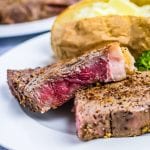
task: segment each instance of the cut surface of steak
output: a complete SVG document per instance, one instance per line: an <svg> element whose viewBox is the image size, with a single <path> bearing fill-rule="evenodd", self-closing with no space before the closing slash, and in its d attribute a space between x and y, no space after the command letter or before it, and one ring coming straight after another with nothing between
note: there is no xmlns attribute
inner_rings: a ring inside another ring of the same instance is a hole
<svg viewBox="0 0 150 150"><path fill-rule="evenodd" d="M90 140L95 138L106 137L123 137L140 135L147 132L150 132L150 71L148 72L136 72L135 74L128 76L125 80L115 83L101 85L83 90L84 89L80 90L76 93L75 102L76 126L78 137L83 140Z"/></svg>
<svg viewBox="0 0 150 150"><path fill-rule="evenodd" d="M42 70L42 72L29 80L25 85L21 91L21 92L24 97L25 101L29 101L24 103L31 103L32 107L31 110L35 111L39 111L43 113L47 111L51 108L56 108L60 106L69 100L74 97L75 92L79 89L87 86L96 82L103 82L120 81L126 77L126 67L128 71L130 66L127 67L125 59L121 48L118 43L114 43L108 45L101 49L91 51L79 57L70 60L58 62L50 66L46 67L46 69L42 68L37 71ZM13 74L13 70L9 70L8 74L8 84L11 85L9 89L15 89L11 87L13 87L14 83L14 79L9 74ZM20 89L20 85L17 88L18 92ZM131 68L133 69L133 64L130 64ZM22 79L20 77L21 81L22 83ZM19 79L18 82L19 84Z"/></svg>

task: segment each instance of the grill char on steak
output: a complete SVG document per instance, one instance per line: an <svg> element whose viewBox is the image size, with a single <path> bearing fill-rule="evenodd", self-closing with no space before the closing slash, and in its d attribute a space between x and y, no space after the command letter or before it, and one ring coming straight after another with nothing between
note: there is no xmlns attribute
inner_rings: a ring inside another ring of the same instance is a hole
<svg viewBox="0 0 150 150"><path fill-rule="evenodd" d="M37 77L41 74L47 69L51 66L50 65L48 66L47 66L43 68L37 67L39 68L33 69L17 70L9 70L7 71L8 79L8 84L10 88L13 95L18 99L19 103L25 107L27 107L31 109L32 110L34 110L36 106L36 102L33 107L32 105L34 104L29 102L31 101L26 100L26 98L24 94L24 89L27 84L33 79L31 78L35 78Z"/></svg>
<svg viewBox="0 0 150 150"><path fill-rule="evenodd" d="M119 137L123 137L140 135L147 132L150 132L150 71L148 72L144 72L140 73L138 72L133 75L128 76L125 80L119 82L102 85L84 90L81 90L76 93L75 101L76 123L77 133L80 139L85 140L90 140L95 138L104 137L112 137L110 136Z"/></svg>
<svg viewBox="0 0 150 150"><path fill-rule="evenodd" d="M60 106L69 100L74 97L75 92L79 89L87 86L96 82L103 82L120 81L126 77L125 62L121 49L118 43L113 43L103 48L98 50L94 50L79 57L74 59L65 61L61 61L50 66L43 68L38 68L34 70L23 70L25 71L8 70L8 83L13 95L15 95L21 104L29 108L33 111L35 111L43 113L47 111L51 108L56 108Z"/></svg>

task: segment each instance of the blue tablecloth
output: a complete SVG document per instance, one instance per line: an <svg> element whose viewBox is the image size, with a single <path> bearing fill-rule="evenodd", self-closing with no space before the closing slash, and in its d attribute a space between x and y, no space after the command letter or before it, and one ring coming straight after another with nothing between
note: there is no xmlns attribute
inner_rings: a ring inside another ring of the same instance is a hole
<svg viewBox="0 0 150 150"><path fill-rule="evenodd" d="M41 35L39 34L33 34L35 35L22 36L18 37L6 38L0 38L0 57L2 55L13 48L21 43L34 37L38 35ZM8 150L2 146L0 146L0 150Z"/></svg>
<svg viewBox="0 0 150 150"><path fill-rule="evenodd" d="M7 150L7 149L1 146L0 145L0 150Z"/></svg>
<svg viewBox="0 0 150 150"><path fill-rule="evenodd" d="M0 38L0 55L4 54L5 53L14 47L21 43L34 37L38 35L41 35L39 34L33 34L35 35L22 36L18 37L6 38Z"/></svg>

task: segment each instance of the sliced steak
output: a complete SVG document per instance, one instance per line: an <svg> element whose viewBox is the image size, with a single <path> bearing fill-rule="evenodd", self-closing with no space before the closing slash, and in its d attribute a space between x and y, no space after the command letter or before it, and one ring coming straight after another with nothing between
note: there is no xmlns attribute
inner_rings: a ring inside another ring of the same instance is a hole
<svg viewBox="0 0 150 150"><path fill-rule="evenodd" d="M66 6L71 5L81 0L45 0L44 4L45 3L52 5L61 5L59 6L64 5ZM44 0L40 0L42 1Z"/></svg>
<svg viewBox="0 0 150 150"><path fill-rule="evenodd" d="M112 83L90 88L85 90L81 90L76 93L75 101L76 123L77 133L80 139L85 140L90 140L95 138L104 137L118 137L135 136L140 135L147 132L150 132L150 71L148 72L138 72L133 75L128 76L125 80L116 83Z"/></svg>
<svg viewBox="0 0 150 150"><path fill-rule="evenodd" d="M32 69L29 73L25 74L23 70L19 72L19 78L15 75L17 71L9 70L8 73L8 83L11 89L16 89L18 97L23 104L29 107L32 111L38 111L43 113L47 111L51 108L56 108L60 106L69 100L74 97L75 92L79 89L87 86L96 82L103 82L120 81L126 77L126 69L129 70L129 68L134 69L133 64L127 65L123 54L121 49L118 43L113 43L101 49L94 50L79 57L74 59L65 61L61 61L48 67L35 70L35 73ZM36 74L35 77L31 77L32 73ZM31 107L25 104L29 103L33 106ZM21 96L20 98L19 94L23 95L23 101ZM22 86L22 81L23 83L23 89ZM31 76L30 74L31 71Z"/></svg>
<svg viewBox="0 0 150 150"><path fill-rule="evenodd" d="M0 0L0 23L3 24L10 24L24 22L37 20L39 19L51 17L57 15L69 6L79 1L80 0Z"/></svg>
<svg viewBox="0 0 150 150"><path fill-rule="evenodd" d="M32 111L32 109L34 110L36 106L36 105L35 103L33 107L32 104L30 101L26 100L26 98L24 94L24 89L27 84L32 80L32 78L36 77L43 73L48 67L51 67L49 66L42 68L39 67L35 69L16 70L7 70L7 72L8 84L10 88L13 95L18 99L19 103L25 107L29 107Z"/></svg>

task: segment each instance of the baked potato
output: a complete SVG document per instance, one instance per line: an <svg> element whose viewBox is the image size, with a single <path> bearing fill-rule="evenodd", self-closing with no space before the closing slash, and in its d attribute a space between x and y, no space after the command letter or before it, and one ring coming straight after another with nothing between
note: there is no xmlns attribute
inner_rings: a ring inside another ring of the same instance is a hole
<svg viewBox="0 0 150 150"><path fill-rule="evenodd" d="M53 26L52 30L52 34L51 41L52 47L57 58L62 59L70 58L75 57L81 54L85 51L103 46L103 45L113 41L117 41L121 43L122 46L127 46L131 50L132 54L136 57L144 50L150 49L150 17L145 16L150 13L148 13L149 9L142 8L148 6L144 6L140 7L128 1L120 0L84 0L70 7L60 15L57 18ZM125 10L123 9L126 5Z"/></svg>
<svg viewBox="0 0 150 150"><path fill-rule="evenodd" d="M146 5L150 4L150 0L131 0L131 1L140 6Z"/></svg>

